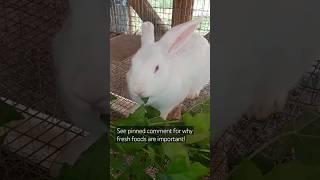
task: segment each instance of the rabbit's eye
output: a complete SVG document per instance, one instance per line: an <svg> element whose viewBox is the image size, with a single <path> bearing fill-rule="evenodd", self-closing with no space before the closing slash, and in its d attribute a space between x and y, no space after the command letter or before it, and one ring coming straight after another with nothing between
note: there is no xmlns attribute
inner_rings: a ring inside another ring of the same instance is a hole
<svg viewBox="0 0 320 180"><path fill-rule="evenodd" d="M155 68L154 73L155 73L159 70L159 66L158 64Z"/></svg>

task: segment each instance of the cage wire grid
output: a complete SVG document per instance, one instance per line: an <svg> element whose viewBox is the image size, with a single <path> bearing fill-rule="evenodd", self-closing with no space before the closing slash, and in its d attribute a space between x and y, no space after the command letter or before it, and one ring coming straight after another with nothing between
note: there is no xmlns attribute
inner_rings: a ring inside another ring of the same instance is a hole
<svg viewBox="0 0 320 180"><path fill-rule="evenodd" d="M204 21L198 27L197 31L202 35L209 33L210 29L210 0L187 0L174 2L173 0L111 0L111 31L116 32L124 32L130 34L141 33L141 25L143 21L150 21L154 23L156 27L155 29L156 33L162 35L164 31L172 27L173 24L176 25L176 21L183 21L185 17L190 17L190 15L192 19L199 17L204 17ZM175 14L173 13L178 12Z"/></svg>
<svg viewBox="0 0 320 180"><path fill-rule="evenodd" d="M61 107L59 99L56 90L53 70L52 58L50 53L52 36L61 28L67 12L68 5L66 0L49 0L45 1L39 0L0 0L0 102L9 105L25 117L20 120L10 122L0 128L0 134L2 141L0 148L0 179L5 179L16 180L21 179L25 180L38 178L39 179L49 179L48 170L52 163L64 147L68 145L71 141L78 139L87 134L85 132L69 123Z"/></svg>

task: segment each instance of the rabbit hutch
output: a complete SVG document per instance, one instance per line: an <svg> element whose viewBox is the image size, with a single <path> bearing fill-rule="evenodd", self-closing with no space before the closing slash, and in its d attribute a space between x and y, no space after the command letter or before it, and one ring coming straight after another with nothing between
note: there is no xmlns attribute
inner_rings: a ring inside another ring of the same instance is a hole
<svg viewBox="0 0 320 180"><path fill-rule="evenodd" d="M67 0L49 0L45 1L33 0L1 0L0 5L0 145L0 179L17 180L49 179L48 170L62 149L72 141L85 135L83 131L69 123L67 118L61 107L55 84L53 69L52 55L50 51L52 38L61 28L67 14L68 5ZM197 32L209 39L210 33L210 0L111 0L110 19L110 89L110 93L119 98L111 104L112 118L128 115L130 108L136 103L131 101L128 95L125 75L130 66L130 59L140 46L141 25L143 21L151 21L155 26L155 36L158 40L167 30L174 26L202 15L206 18L200 25ZM266 142L272 137L289 121L300 113L304 107L319 107L319 91L320 61L316 61L310 72L306 73L296 88L291 91L284 112L272 114L269 121L260 121L244 118L235 125L226 130L217 143L212 145L213 161L213 179L225 179L230 169L234 164L234 160L252 151L258 146ZM209 98L210 86L208 85L203 89L199 98L195 100L182 102L182 111L186 110L194 104ZM275 156L277 152L271 147L266 153L276 161L284 160Z"/></svg>
<svg viewBox="0 0 320 180"><path fill-rule="evenodd" d="M129 99L126 84L125 74L128 70L130 66L130 59L140 46L140 41L141 25L143 21L149 21L153 23L155 27L155 39L158 40L169 28L192 19L198 16L204 16L208 19L203 22L198 29L198 33L209 39L210 35L210 1L204 0L120 0L113 0L111 8L110 17L111 27L110 31L111 75L110 86L112 94L119 98L110 106L114 111L126 116L130 109L135 103ZM306 109L318 109L319 105L319 75L320 61L316 59L314 65L310 67L310 71L306 73L292 90L288 92L288 96L285 107L282 112L275 112L270 115L267 120L263 121L243 116L237 123L227 129L220 137L215 144L211 144L212 172L212 179L217 180L225 180L230 172L243 157L253 152L262 145L268 142L277 135L285 127L297 117ZM269 158L275 164L286 161L294 156L289 153L279 156L279 150L276 145L267 148L263 151L263 155ZM203 89L199 98L193 101L184 101L182 105L184 111L193 106L192 105L209 97L210 85Z"/></svg>
<svg viewBox="0 0 320 180"><path fill-rule="evenodd" d="M210 0L128 0L111 0L110 19L110 50L111 62L110 66L111 70L110 85L110 90L112 94L118 97L116 101L112 103L111 108L112 109L123 115L128 115L130 108L136 103L131 101L128 94L126 76L130 66L130 60L133 55L140 47L141 24L145 21L149 21L154 24L155 38L157 40L169 29L174 26L180 24L198 17L204 17L204 21L198 27L197 32L204 36L208 39L210 34ZM182 105L184 110L189 109L192 105L209 97L209 85L201 92L200 97L195 101L185 101Z"/></svg>
<svg viewBox="0 0 320 180"><path fill-rule="evenodd" d="M50 179L48 171L52 164L63 148L76 139L86 135L84 131L70 124L61 106L55 83L51 50L51 43L54 36L61 28L68 12L68 0L58 0L36 1L24 0L18 1L10 0L0 2L0 135L0 179L20 180L37 179ZM201 25L198 31L203 35L209 36L210 27L209 23L210 11L209 0L170 1L166 0L156 1L139 0L125 1L111 0L111 11L110 15L111 25L110 33L111 55L111 93L120 98L111 105L112 111L112 116L126 116L129 109L135 102L130 101L127 94L124 73L129 66L129 59L139 47L139 32L142 21L149 20L155 24L158 38L173 25L178 24L198 16L205 16L206 20ZM208 97L209 87L203 91L202 99ZM178 9L187 9L181 11Z"/></svg>

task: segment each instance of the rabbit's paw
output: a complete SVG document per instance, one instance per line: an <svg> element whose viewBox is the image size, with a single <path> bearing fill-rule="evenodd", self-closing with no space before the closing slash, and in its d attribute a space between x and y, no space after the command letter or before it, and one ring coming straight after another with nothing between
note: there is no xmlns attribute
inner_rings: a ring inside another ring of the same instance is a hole
<svg viewBox="0 0 320 180"><path fill-rule="evenodd" d="M176 107L168 114L167 119L168 120L177 120L181 119L181 113L182 109L180 105Z"/></svg>

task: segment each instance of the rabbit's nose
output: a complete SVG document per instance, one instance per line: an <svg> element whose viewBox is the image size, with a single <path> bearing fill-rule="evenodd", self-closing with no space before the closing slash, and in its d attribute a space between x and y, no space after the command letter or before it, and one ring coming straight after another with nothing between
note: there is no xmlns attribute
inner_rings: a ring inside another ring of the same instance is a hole
<svg viewBox="0 0 320 180"><path fill-rule="evenodd" d="M140 97L143 97L144 93L144 90L140 88L135 88L134 93Z"/></svg>
<svg viewBox="0 0 320 180"><path fill-rule="evenodd" d="M139 97L143 97L144 93L144 91L140 90L136 91L135 90L135 94L139 96Z"/></svg>
<svg viewBox="0 0 320 180"><path fill-rule="evenodd" d="M138 92L137 94L139 97L143 97L144 96L144 92Z"/></svg>

